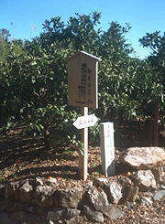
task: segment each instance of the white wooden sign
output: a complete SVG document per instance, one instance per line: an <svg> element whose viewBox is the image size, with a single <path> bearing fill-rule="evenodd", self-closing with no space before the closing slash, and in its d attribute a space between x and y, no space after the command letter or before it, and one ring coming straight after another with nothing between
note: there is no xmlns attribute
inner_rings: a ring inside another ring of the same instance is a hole
<svg viewBox="0 0 165 224"><path fill-rule="evenodd" d="M98 67L98 62L100 59L95 56L94 56L83 51L81 51L69 58L68 63L68 103L73 106L82 107L97 108L98 106L98 83L97 79Z"/></svg>
<svg viewBox="0 0 165 224"><path fill-rule="evenodd" d="M114 136L114 127L112 122L104 122L106 123L101 123L101 134L100 138L101 144L100 146L101 150L102 168L103 172L105 176L111 176L115 174L115 167L114 163L115 155Z"/></svg>
<svg viewBox="0 0 165 224"><path fill-rule="evenodd" d="M75 122L72 124L78 129L86 128L92 126L93 126L97 123L98 119L94 114L89 115L83 116L77 118Z"/></svg>

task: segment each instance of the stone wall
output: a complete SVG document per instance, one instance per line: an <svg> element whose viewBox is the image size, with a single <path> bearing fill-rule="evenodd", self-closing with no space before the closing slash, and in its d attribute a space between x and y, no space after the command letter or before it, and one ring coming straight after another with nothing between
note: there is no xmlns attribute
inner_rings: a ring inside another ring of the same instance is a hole
<svg viewBox="0 0 165 224"><path fill-rule="evenodd" d="M138 157L138 148L132 158L130 156L132 151L128 150L122 160L129 166L133 163L131 170L125 175L118 175L107 178L98 178L84 182L81 184L75 183L71 183L70 186L59 188L59 181L55 178L50 178L38 177L34 179L29 179L13 182L4 183L0 184L0 218L1 224L49 224L68 223L66 224L91 223L104 223L108 220L114 220L123 216L124 214L120 207L120 205L134 202L138 200L145 204L152 204L154 200L165 200L165 180L164 157L162 157L162 161L155 164L154 153L152 153L152 157L153 165L149 164L150 169L139 162L139 166L134 163ZM146 160L143 160L140 156L140 161L144 163L149 160L145 153L147 152L145 148L139 148L142 157L142 149ZM158 157L159 148L155 154Z"/></svg>

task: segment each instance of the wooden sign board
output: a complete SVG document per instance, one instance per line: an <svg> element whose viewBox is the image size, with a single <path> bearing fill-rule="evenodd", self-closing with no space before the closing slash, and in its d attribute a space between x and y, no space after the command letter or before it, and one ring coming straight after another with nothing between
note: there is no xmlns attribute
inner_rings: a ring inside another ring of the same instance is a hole
<svg viewBox="0 0 165 224"><path fill-rule="evenodd" d="M69 61L68 62L68 103L73 106L82 107L97 108L98 106L98 83L97 78L98 66L98 62L100 59L94 56L82 51L81 51L76 54L70 57Z"/></svg>

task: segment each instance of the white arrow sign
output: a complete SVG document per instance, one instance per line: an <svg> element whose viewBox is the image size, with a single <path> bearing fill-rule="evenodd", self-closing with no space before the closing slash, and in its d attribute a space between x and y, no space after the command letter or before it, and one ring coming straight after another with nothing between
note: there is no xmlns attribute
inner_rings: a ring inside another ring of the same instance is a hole
<svg viewBox="0 0 165 224"><path fill-rule="evenodd" d="M82 116L77 118L75 122L73 124L77 129L81 129L86 128L92 126L93 126L97 123L98 119L94 114L92 114L90 115Z"/></svg>

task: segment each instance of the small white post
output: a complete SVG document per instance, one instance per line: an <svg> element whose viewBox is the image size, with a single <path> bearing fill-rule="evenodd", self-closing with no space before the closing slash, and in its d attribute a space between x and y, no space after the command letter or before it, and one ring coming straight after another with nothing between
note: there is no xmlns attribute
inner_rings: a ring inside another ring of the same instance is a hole
<svg viewBox="0 0 165 224"><path fill-rule="evenodd" d="M106 123L101 123L101 127L100 144L101 151L102 167L103 174L107 177L107 176L111 176L115 174L115 166L114 162L115 156L114 136L114 127L113 122L104 122Z"/></svg>
<svg viewBox="0 0 165 224"><path fill-rule="evenodd" d="M85 180L87 179L88 173L88 127L81 129L81 142L83 145L83 155L80 156L80 174L82 179ZM82 112L84 116L88 115L88 107L84 107L82 110Z"/></svg>

